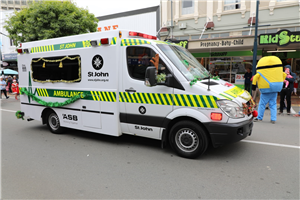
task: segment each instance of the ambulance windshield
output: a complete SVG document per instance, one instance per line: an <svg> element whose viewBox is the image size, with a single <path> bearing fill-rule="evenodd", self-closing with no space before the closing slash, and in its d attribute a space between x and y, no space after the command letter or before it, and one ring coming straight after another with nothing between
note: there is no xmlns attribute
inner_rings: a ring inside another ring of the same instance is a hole
<svg viewBox="0 0 300 200"><path fill-rule="evenodd" d="M209 73L198 61L190 52L183 48L179 46L171 45L159 44L157 45L165 54L182 73L186 78L190 81L196 78L196 79L200 80L210 75Z"/></svg>

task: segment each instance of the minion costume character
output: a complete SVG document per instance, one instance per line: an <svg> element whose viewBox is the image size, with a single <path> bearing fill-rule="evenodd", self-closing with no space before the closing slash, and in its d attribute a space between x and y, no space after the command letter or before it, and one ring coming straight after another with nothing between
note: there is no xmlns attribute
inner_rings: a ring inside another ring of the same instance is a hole
<svg viewBox="0 0 300 200"><path fill-rule="evenodd" d="M283 83L287 75L283 72L283 68L281 60L275 56L267 56L260 59L258 63L256 68L257 72L253 79L252 87L256 89L256 83L261 93L258 109L258 117L254 121L262 121L267 102L269 104L271 115L271 122L274 124L277 118L277 94L281 91Z"/></svg>

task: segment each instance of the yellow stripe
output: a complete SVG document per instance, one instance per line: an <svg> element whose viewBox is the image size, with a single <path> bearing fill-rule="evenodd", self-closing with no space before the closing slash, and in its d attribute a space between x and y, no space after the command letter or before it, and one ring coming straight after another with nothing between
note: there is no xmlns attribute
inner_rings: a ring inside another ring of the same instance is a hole
<svg viewBox="0 0 300 200"><path fill-rule="evenodd" d="M162 105L162 104L157 93L154 93L155 96L158 102L158 104Z"/></svg>
<svg viewBox="0 0 300 200"><path fill-rule="evenodd" d="M204 106L198 94L196 97L200 105L200 107L204 107Z"/></svg>
<svg viewBox="0 0 300 200"><path fill-rule="evenodd" d="M126 46L130 45L130 43L129 39L126 39Z"/></svg>
<svg viewBox="0 0 300 200"><path fill-rule="evenodd" d="M124 96L124 92L121 92L122 97L124 101L124 102L128 102L126 99L125 94Z"/></svg>
<svg viewBox="0 0 300 200"><path fill-rule="evenodd" d="M206 96L202 95L204 96L202 96L207 106L207 107L211 107L208 101Z"/></svg>
<svg viewBox="0 0 300 200"><path fill-rule="evenodd" d="M151 102L149 98L147 93L144 93L145 97L146 95L147 103L148 101L150 105L151 103Z"/></svg>
<svg viewBox="0 0 300 200"><path fill-rule="evenodd" d="M209 96L211 100L213 105L214 105L214 108L218 108L217 104L216 103L214 98L212 97L214 96Z"/></svg>
<svg viewBox="0 0 300 200"><path fill-rule="evenodd" d="M119 102L123 102L122 99L121 95L119 93L118 98L119 96Z"/></svg>
<svg viewBox="0 0 300 200"><path fill-rule="evenodd" d="M153 104L157 104L157 103L153 97L152 93L149 93L149 95L153 103Z"/></svg>
<svg viewBox="0 0 300 200"><path fill-rule="evenodd" d="M95 95L97 99L98 102L100 100L97 94L97 91L94 91Z"/></svg>
<svg viewBox="0 0 300 200"><path fill-rule="evenodd" d="M198 107L193 95L190 95L190 97L192 101L194 107Z"/></svg>
<svg viewBox="0 0 300 200"><path fill-rule="evenodd" d="M42 92L44 97L46 97L46 95L43 88L42 90L41 88L41 92Z"/></svg>
<svg viewBox="0 0 300 200"><path fill-rule="evenodd" d="M47 90L48 89L44 89L46 96L49 97Z"/></svg>
<svg viewBox="0 0 300 200"><path fill-rule="evenodd" d="M52 51L54 51L54 45L52 45Z"/></svg>
<svg viewBox="0 0 300 200"><path fill-rule="evenodd" d="M98 91L98 95L99 95L101 101L103 101L102 95L100 91Z"/></svg>
<svg viewBox="0 0 300 200"><path fill-rule="evenodd" d="M95 102L96 100L92 91L90 91L94 100Z"/></svg>
<svg viewBox="0 0 300 200"><path fill-rule="evenodd" d="M122 46L125 46L125 42L123 38L122 40L121 43L122 41Z"/></svg>
<svg viewBox="0 0 300 200"><path fill-rule="evenodd" d="M134 93L135 96L138 102L138 103L142 103L137 93ZM143 103L144 103L144 102L143 101Z"/></svg>
<svg viewBox="0 0 300 200"><path fill-rule="evenodd" d="M136 39L136 44L139 45L140 45L139 41L140 40Z"/></svg>
<svg viewBox="0 0 300 200"><path fill-rule="evenodd" d="M191 107L191 105L188 98L187 99L187 95L183 95L185 100L186 101L188 106Z"/></svg>
<svg viewBox="0 0 300 200"><path fill-rule="evenodd" d="M41 96L39 89L37 88L38 95Z"/></svg>
<svg viewBox="0 0 300 200"><path fill-rule="evenodd" d="M176 106L179 106L179 103L178 103L176 98L175 95L176 94L172 94L173 99Z"/></svg>
<svg viewBox="0 0 300 200"><path fill-rule="evenodd" d="M49 51L48 46L47 44L46 49L46 51Z"/></svg>
<svg viewBox="0 0 300 200"><path fill-rule="evenodd" d="M131 39L132 45L135 45L135 39Z"/></svg>
<svg viewBox="0 0 300 200"><path fill-rule="evenodd" d="M162 93L160 93L161 99L162 97L163 103L164 105L168 105L168 104L165 99L165 98Z"/></svg>
<svg viewBox="0 0 300 200"><path fill-rule="evenodd" d="M141 92L140 95L142 103L147 103L144 98Z"/></svg>
<svg viewBox="0 0 300 200"><path fill-rule="evenodd" d="M141 44L145 44L145 41L144 40L140 41L143 43Z"/></svg>
<svg viewBox="0 0 300 200"><path fill-rule="evenodd" d="M112 96L113 102L116 102L116 98L114 94L114 92L110 92L111 96Z"/></svg>
<svg viewBox="0 0 300 200"><path fill-rule="evenodd" d="M111 103L112 101L112 100L109 93L111 92L105 92L105 93L108 98Z"/></svg>
<svg viewBox="0 0 300 200"><path fill-rule="evenodd" d="M43 46L43 51L46 52L46 48L47 47Z"/></svg>
<svg viewBox="0 0 300 200"><path fill-rule="evenodd" d="M180 94L177 95L180 102L181 106L185 106L185 105L182 99Z"/></svg>
<svg viewBox="0 0 300 200"><path fill-rule="evenodd" d="M128 102L132 103L131 102L130 98L127 92L125 92L125 94L127 98Z"/></svg>
<svg viewBox="0 0 300 200"><path fill-rule="evenodd" d="M167 96L167 98L170 103L170 105L173 105L173 101L171 100L169 95L171 94L166 94Z"/></svg>
<svg viewBox="0 0 300 200"><path fill-rule="evenodd" d="M109 101L108 100L106 96L105 92L102 92L102 94L104 98L105 101Z"/></svg>

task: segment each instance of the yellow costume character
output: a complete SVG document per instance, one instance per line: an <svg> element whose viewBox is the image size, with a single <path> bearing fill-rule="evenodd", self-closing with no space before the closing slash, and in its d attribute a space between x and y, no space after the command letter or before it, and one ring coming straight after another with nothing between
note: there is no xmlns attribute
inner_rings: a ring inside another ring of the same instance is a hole
<svg viewBox="0 0 300 200"><path fill-rule="evenodd" d="M282 61L276 56L267 56L262 58L261 58L257 64L256 71L257 69L257 74L253 78L253 88L256 88L256 84L257 84L261 93L259 105L258 110L258 117L254 121L262 121L266 105L268 102L270 107L271 115L271 122L274 124L277 118L276 114L277 110L277 93L281 91L286 75L283 71Z"/></svg>

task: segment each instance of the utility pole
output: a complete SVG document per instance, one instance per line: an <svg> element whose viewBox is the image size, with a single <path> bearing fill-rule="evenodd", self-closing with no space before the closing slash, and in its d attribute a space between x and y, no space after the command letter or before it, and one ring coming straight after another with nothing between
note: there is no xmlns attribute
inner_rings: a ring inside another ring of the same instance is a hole
<svg viewBox="0 0 300 200"><path fill-rule="evenodd" d="M259 2L260 4L259 0L257 0L256 3L256 11L255 26L255 34L254 41L253 56L252 71L252 72L253 77L256 73L256 69L257 57L257 34L258 24L259 8Z"/></svg>

